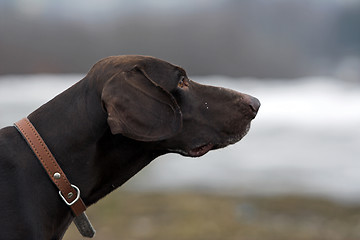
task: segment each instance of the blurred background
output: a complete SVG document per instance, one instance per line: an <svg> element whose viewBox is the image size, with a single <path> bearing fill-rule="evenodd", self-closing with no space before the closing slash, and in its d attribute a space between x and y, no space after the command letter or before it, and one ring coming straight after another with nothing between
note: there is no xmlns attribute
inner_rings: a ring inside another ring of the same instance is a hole
<svg viewBox="0 0 360 240"><path fill-rule="evenodd" d="M96 239L244 239L248 240L257 239L360 239L360 27L360 0L183 0L179 1L109 0L48 1L44 0L0 0L0 127L9 126L84 77L93 64L100 59L111 55L134 54L151 55L184 67L193 80L208 84L227 87L256 96L263 104L249 134L239 143L196 159L186 158L173 154L160 157L113 194L89 209L89 215L98 231ZM64 239L82 239L72 225Z"/></svg>

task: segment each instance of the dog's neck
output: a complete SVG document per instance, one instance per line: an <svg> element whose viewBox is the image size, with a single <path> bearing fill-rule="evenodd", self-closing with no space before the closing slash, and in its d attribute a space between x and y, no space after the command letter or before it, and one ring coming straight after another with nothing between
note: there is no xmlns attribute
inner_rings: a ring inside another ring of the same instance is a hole
<svg viewBox="0 0 360 240"><path fill-rule="evenodd" d="M136 141L132 141L120 135L112 135L107 124L107 113L102 109L101 98L101 94L88 87L89 82L82 80L32 113L28 117L47 144L70 181L81 189L81 197L87 206L91 205L124 183L138 172L155 158L162 154L152 152L147 149L145 145Z"/></svg>

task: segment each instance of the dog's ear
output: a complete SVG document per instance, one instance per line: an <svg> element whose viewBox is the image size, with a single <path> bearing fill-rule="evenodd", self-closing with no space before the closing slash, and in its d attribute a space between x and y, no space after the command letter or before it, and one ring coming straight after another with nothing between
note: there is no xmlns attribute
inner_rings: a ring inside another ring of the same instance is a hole
<svg viewBox="0 0 360 240"><path fill-rule="evenodd" d="M182 114L180 108L172 95L167 91L150 79L146 73L140 67L136 67L130 71L118 73L106 82L102 92L102 101L108 115L107 121L110 127L112 134L120 134L138 141L157 141L166 139L176 134L182 127Z"/></svg>

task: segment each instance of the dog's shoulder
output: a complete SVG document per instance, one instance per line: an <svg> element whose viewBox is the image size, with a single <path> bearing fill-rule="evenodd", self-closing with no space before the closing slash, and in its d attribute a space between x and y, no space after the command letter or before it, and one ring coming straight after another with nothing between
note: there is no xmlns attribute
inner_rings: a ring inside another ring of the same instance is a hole
<svg viewBox="0 0 360 240"><path fill-rule="evenodd" d="M2 170L7 169L11 169L16 167L19 156L23 150L24 146L24 141L21 136L14 127L6 127L1 129L0 130L0 167Z"/></svg>

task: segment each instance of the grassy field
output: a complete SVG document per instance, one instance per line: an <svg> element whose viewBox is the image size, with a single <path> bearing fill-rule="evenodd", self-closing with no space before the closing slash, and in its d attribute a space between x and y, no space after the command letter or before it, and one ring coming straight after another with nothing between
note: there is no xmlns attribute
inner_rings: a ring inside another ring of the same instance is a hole
<svg viewBox="0 0 360 240"><path fill-rule="evenodd" d="M290 196L262 198L258 197L234 197L189 193L138 193L123 191L118 191L88 209L87 213L97 231L94 239L99 240L195 240L360 240L360 206L354 206L342 205L322 199L309 198ZM82 239L73 223L65 235L64 240L77 240Z"/></svg>

